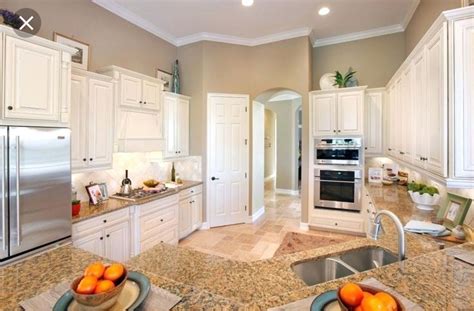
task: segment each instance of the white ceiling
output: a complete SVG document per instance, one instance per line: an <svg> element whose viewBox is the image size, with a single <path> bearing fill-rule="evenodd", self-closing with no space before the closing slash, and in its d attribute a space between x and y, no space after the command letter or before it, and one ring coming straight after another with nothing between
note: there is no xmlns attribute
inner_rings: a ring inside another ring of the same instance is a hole
<svg viewBox="0 0 474 311"><path fill-rule="evenodd" d="M178 46L203 40L207 40L248 45L256 45L291 38L310 35L316 46L331 44L403 31L411 18L420 0L255 0L253 7L243 7L240 0L91 0L95 3L166 40ZM326 16L318 16L318 10L323 6L328 6L332 12Z"/></svg>

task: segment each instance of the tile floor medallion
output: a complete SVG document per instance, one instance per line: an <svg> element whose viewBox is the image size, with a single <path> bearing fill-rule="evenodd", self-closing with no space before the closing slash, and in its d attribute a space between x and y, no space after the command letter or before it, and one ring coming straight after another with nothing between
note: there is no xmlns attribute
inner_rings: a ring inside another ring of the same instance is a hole
<svg viewBox="0 0 474 311"><path fill-rule="evenodd" d="M308 231L301 230L299 227L300 221L301 201L299 196L293 196L277 194L275 193L271 184L267 183L265 186L265 214L253 224L242 224L213 228L208 230L196 231L186 238L180 241L179 246L186 247L199 251L218 256L241 261L252 261L272 258L280 246L287 233L292 232L301 233L307 235L314 235L316 240L318 238L324 239L333 238L336 243L355 237L342 234L332 233L312 230ZM296 251L318 247L309 242L305 248L300 245ZM292 252L286 249L281 254Z"/></svg>

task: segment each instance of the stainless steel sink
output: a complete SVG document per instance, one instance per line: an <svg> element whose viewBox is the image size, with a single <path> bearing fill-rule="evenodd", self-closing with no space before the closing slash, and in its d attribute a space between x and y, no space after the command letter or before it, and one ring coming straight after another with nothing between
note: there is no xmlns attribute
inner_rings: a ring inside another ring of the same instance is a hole
<svg viewBox="0 0 474 311"><path fill-rule="evenodd" d="M372 247L352 250L342 254L335 256L297 263L292 266L293 271L308 285L311 286L347 276L393 263L398 261L398 257L390 252L382 248L376 246Z"/></svg>
<svg viewBox="0 0 474 311"><path fill-rule="evenodd" d="M360 272L380 267L386 265L394 263L398 261L398 257L390 252L382 248L378 247L371 247L369 248L360 249L348 252L340 255L340 259L347 264Z"/></svg>
<svg viewBox="0 0 474 311"><path fill-rule="evenodd" d="M294 272L309 286L326 282L332 280L348 276L355 273L336 260L334 260L331 258L326 258L317 260L298 263L292 267Z"/></svg>

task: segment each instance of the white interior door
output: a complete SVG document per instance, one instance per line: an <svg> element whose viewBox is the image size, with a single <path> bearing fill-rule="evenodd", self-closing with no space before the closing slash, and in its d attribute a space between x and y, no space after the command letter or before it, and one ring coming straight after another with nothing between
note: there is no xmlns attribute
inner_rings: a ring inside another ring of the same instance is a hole
<svg viewBox="0 0 474 311"><path fill-rule="evenodd" d="M210 226L213 227L245 222L247 216L248 196L248 182L247 178L248 166L248 111L249 97L245 95L221 94L208 94L208 180L207 200Z"/></svg>

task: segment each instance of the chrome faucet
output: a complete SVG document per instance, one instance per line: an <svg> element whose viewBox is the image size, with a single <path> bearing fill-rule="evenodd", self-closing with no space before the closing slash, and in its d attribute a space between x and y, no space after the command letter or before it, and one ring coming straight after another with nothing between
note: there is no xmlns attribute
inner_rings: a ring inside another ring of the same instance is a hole
<svg viewBox="0 0 474 311"><path fill-rule="evenodd" d="M399 261L405 260L405 235L403 226L399 218L395 214L391 212L386 210L378 211L373 220L373 222L368 234L371 239L378 240L379 233L381 226L381 215L385 215L392 219L396 227L398 234L398 257Z"/></svg>

